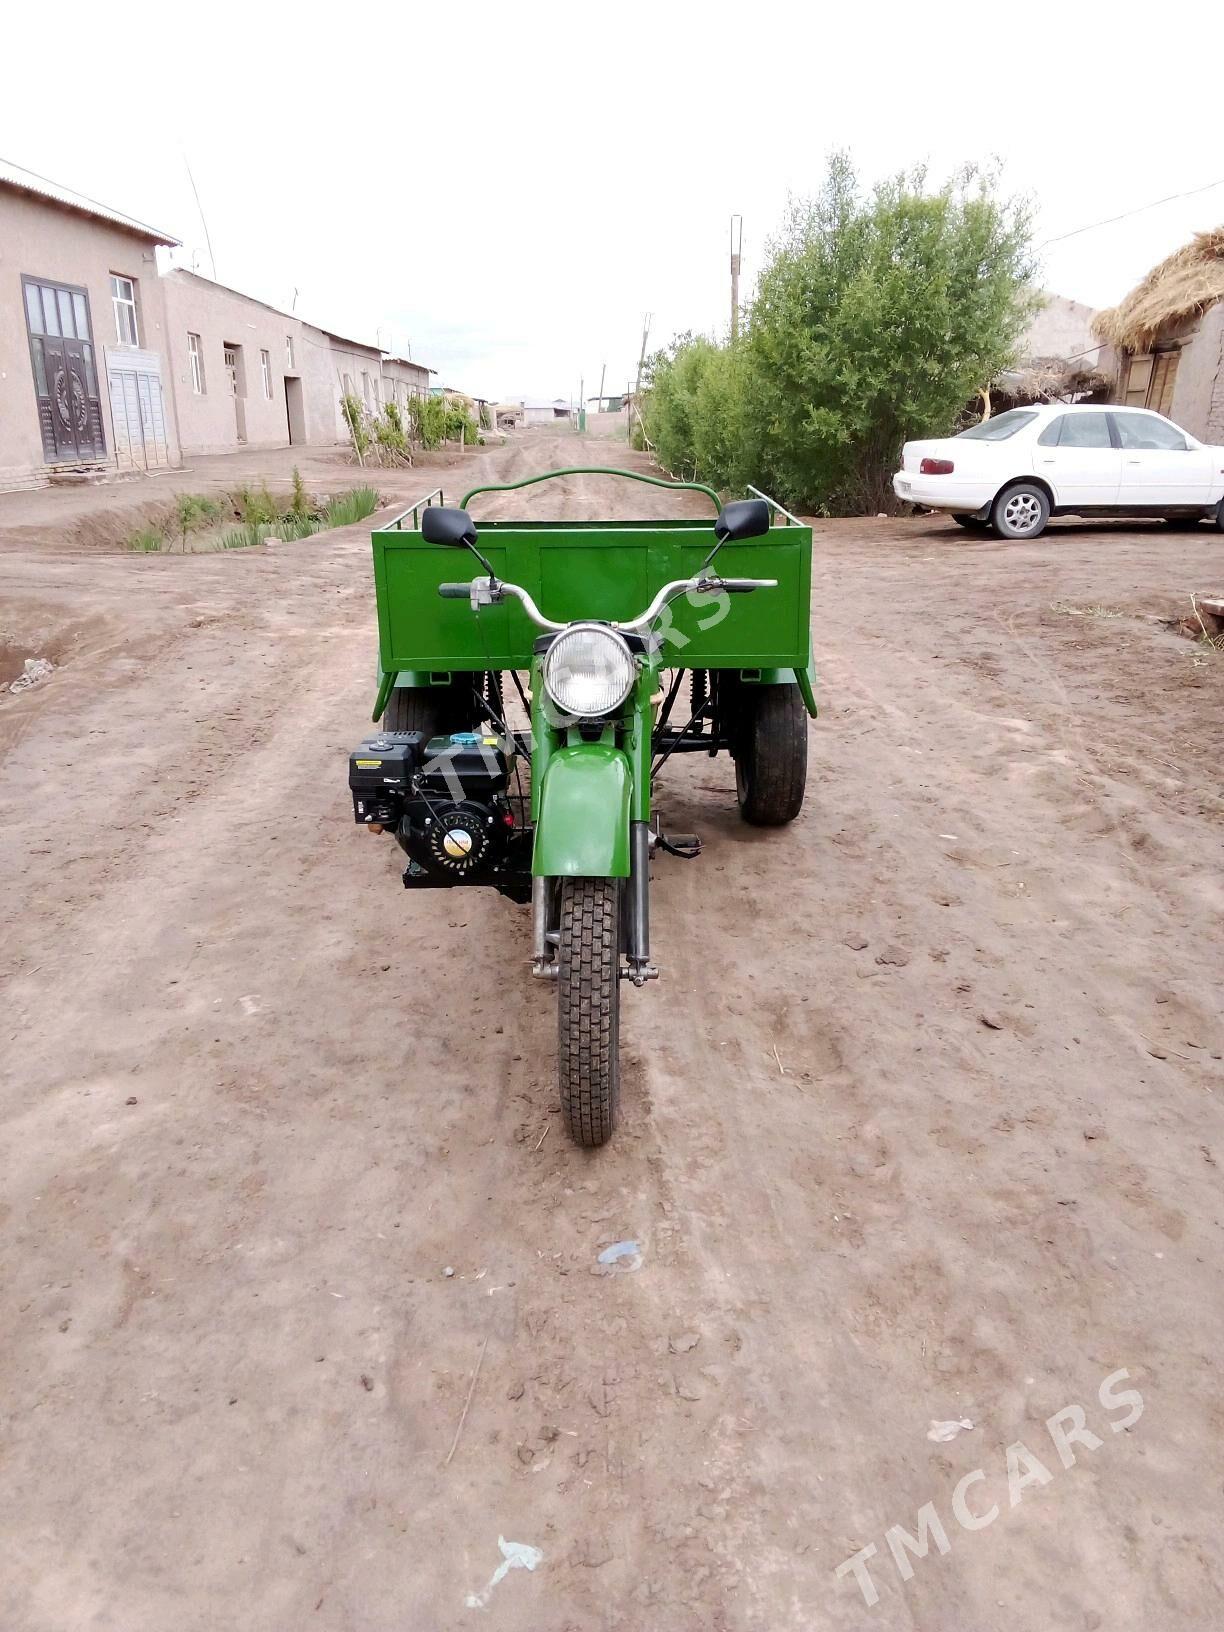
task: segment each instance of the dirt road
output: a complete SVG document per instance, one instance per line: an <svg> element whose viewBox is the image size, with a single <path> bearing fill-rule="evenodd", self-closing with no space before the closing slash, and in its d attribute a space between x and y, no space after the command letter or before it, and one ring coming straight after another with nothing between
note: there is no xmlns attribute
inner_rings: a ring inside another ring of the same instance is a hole
<svg viewBox="0 0 1224 1632"><path fill-rule="evenodd" d="M818 528L812 598L823 717L812 727L809 804L788 833L750 832L736 819L731 764L690 757L668 774L664 816L707 841L701 861L659 863L652 911L661 982L625 998L626 1109L615 1145L590 1154L566 1146L553 1096L554 994L527 978L527 915L480 892L404 897L393 846L353 828L344 770L373 698L368 528L226 556L136 557L27 542L0 554L7 639L47 638L61 666L40 688L0 700L3 873L0 1332L4 1525L0 1617L4 1632L431 1632L487 1623L514 1632L771 1632L882 1627L938 1632L1205 1629L1221 1625L1221 1101L1221 663L1153 621L1220 581L1219 535L1062 526L1028 547L977 541L943 523L866 521ZM518 496L504 513L666 513L666 495L585 480ZM541 434L471 460L472 473L612 462L624 450ZM945 1534L903 1579L884 1534L930 1503ZM1076 1405L1100 1444L1070 1443L1066 1468L1044 1422ZM596 1275L598 1251L630 1237L643 1253L637 1272ZM841 1564L869 1544L875 1607ZM1098 1390L1124 1367L1143 1414ZM943 1421L972 1423L945 1442L928 1436Z"/></svg>

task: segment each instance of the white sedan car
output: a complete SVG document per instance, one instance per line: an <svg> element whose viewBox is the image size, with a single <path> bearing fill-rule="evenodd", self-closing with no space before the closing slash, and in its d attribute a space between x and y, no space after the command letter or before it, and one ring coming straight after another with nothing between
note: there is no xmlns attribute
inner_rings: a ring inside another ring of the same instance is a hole
<svg viewBox="0 0 1224 1632"><path fill-rule="evenodd" d="M950 513L958 523L1009 538L1034 538L1044 530L1051 514L1154 516L1195 523L1206 518L1224 529L1224 448L1203 444L1160 415L1148 410L1118 406L1048 404L1012 409L951 437L907 442L893 484L898 499Z"/></svg>

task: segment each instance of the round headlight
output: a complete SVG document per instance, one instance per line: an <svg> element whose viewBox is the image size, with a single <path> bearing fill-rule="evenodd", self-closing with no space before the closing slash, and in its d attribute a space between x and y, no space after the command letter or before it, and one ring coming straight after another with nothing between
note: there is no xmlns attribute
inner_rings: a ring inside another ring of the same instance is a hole
<svg viewBox="0 0 1224 1632"><path fill-rule="evenodd" d="M635 662L626 642L618 632L597 624L574 624L559 634L549 647L544 659L543 679L546 690L558 708L569 715L585 718L601 716L617 710L631 693L636 676Z"/></svg>

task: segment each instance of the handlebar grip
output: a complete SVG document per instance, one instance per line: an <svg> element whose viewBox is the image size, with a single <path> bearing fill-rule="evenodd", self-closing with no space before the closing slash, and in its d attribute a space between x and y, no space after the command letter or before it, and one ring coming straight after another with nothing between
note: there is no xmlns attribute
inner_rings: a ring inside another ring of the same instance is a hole
<svg viewBox="0 0 1224 1632"><path fill-rule="evenodd" d="M441 599L453 599L470 600L471 592L471 586L467 583L443 582L438 587L438 594Z"/></svg>
<svg viewBox="0 0 1224 1632"><path fill-rule="evenodd" d="M733 579L722 579L719 587L729 593L748 593L760 588L776 587L777 580Z"/></svg>

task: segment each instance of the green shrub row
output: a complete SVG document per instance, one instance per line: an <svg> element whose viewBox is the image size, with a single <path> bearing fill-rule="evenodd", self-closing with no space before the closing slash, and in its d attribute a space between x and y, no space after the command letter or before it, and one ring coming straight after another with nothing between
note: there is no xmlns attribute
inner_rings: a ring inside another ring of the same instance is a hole
<svg viewBox="0 0 1224 1632"><path fill-rule="evenodd" d="M146 524L127 537L126 548L134 552L151 553L172 548L177 542L185 551L188 535L219 529L227 517L236 523L218 532L218 548L243 548L275 538L282 541L306 537L327 529L349 525L373 513L380 501L377 490L367 485L342 492L321 506L309 497L299 472L295 467L291 495L287 498L274 496L265 484L240 486L223 498L191 494L177 495L171 515L159 525Z"/></svg>

